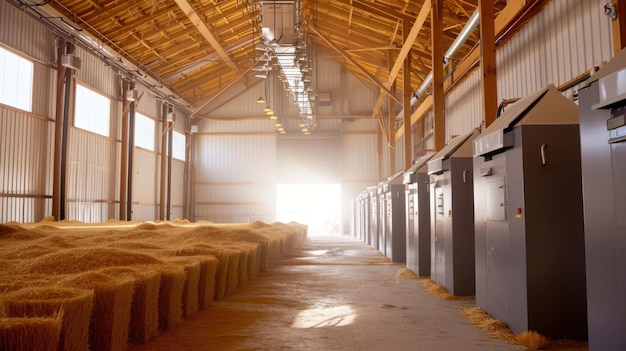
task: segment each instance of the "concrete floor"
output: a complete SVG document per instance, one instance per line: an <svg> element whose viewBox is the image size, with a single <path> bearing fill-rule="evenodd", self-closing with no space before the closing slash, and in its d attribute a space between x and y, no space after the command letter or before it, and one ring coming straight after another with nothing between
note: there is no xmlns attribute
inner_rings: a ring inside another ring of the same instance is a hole
<svg viewBox="0 0 626 351"><path fill-rule="evenodd" d="M508 344L501 340L493 339L470 323L460 312L461 308L474 306L474 301L445 301L431 295L421 286L421 280L407 275L404 264L391 263L377 251L355 239L343 236L312 236L307 244L249 283L187 320L180 326L163 334L147 345L135 346L132 350L324 350L429 350L498 351L521 350L522 346Z"/></svg>

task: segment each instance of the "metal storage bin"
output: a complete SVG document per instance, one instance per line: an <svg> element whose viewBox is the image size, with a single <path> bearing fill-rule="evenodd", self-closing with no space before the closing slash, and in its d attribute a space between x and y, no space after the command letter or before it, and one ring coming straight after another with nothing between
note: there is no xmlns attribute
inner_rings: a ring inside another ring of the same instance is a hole
<svg viewBox="0 0 626 351"><path fill-rule="evenodd" d="M372 186L367 188L368 194L369 194L368 199L368 235L366 239L366 243L378 249L378 237L379 233L378 214L379 209L378 202L377 190L377 186Z"/></svg>
<svg viewBox="0 0 626 351"><path fill-rule="evenodd" d="M405 209L404 186L402 183L402 176L403 172L399 172L388 178L385 182L381 184L382 192L381 199L384 199L384 221L382 222L384 249L383 254L393 262L405 262L406 258L406 247L405 224L406 213Z"/></svg>
<svg viewBox="0 0 626 351"><path fill-rule="evenodd" d="M626 350L626 125L625 121L626 107L626 51L622 51L590 78L588 86L579 91L582 181L583 185L587 291L589 344L589 351L611 351Z"/></svg>
<svg viewBox="0 0 626 351"><path fill-rule="evenodd" d="M442 285L453 295L464 296L474 295L475 285L474 278L474 248L473 171L472 143L479 134L479 130L473 130L465 135L454 138L443 149L436 153L428 163L428 173L430 177L431 251L431 279Z"/></svg>
<svg viewBox="0 0 626 351"><path fill-rule="evenodd" d="M428 196L429 184L428 167L426 163L432 156L432 153L417 160L403 175L403 183L405 186L405 211L406 253L406 266L415 273L420 276L430 276L431 254L430 229L430 200Z"/></svg>
<svg viewBox="0 0 626 351"><path fill-rule="evenodd" d="M575 104L563 96L552 84L545 88L515 103L474 141L474 180L476 271L476 304L492 316L505 322L514 333L534 330L550 338L564 338L587 340L586 316L585 261L581 187L578 112Z"/></svg>

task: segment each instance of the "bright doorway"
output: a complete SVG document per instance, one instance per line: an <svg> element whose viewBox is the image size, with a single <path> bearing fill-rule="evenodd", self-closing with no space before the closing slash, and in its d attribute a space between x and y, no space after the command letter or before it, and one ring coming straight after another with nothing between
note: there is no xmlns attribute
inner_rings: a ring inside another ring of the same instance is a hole
<svg viewBox="0 0 626 351"><path fill-rule="evenodd" d="M329 234L341 234L341 184L277 184L277 220L286 223L292 221L308 225L309 229L308 232L309 236Z"/></svg>

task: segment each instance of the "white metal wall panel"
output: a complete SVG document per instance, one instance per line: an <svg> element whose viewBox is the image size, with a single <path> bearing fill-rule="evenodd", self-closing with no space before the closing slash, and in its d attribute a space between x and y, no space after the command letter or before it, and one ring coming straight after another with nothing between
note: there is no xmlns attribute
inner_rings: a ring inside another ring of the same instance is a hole
<svg viewBox="0 0 626 351"><path fill-rule="evenodd" d="M238 204L232 205L196 205L196 221L208 221L216 223L248 223L257 220L269 223L275 221L275 207L270 207L263 205L256 205L252 204L248 205L242 205Z"/></svg>
<svg viewBox="0 0 626 351"><path fill-rule="evenodd" d="M133 176L133 190L132 201L141 205L157 205L159 200L158 190L159 192L158 178L160 174L159 163L159 155L156 153L145 149L135 148L133 158L133 168L132 172Z"/></svg>
<svg viewBox="0 0 626 351"><path fill-rule="evenodd" d="M177 159L172 159L171 176L171 206L178 206L182 208L184 204L184 187L185 181L184 177L185 167L185 162Z"/></svg>
<svg viewBox="0 0 626 351"><path fill-rule="evenodd" d="M108 220L117 216L115 203L117 196L119 173L115 172L119 157L117 142L112 139L99 136L77 128L71 128L69 133L67 183L67 196L68 204L67 219L88 222L99 222Z"/></svg>
<svg viewBox="0 0 626 351"><path fill-rule="evenodd" d="M264 119L248 120L218 121L214 120L202 120L199 124L199 129L201 133L228 133L232 134L241 133L274 133L276 129L275 129L274 125L276 122L269 119L269 117ZM262 109L260 113L263 113Z"/></svg>
<svg viewBox="0 0 626 351"><path fill-rule="evenodd" d="M482 91L481 74L479 70L476 70L463 82L445 98L445 110L446 126L445 139L446 143L456 136L465 134L470 130L479 126L483 119L481 112L482 104Z"/></svg>
<svg viewBox="0 0 626 351"><path fill-rule="evenodd" d="M218 135L198 134L196 141L197 148L195 157L196 167L195 178L197 182L261 182L274 181L275 173L276 135L253 136L247 135L240 136L234 135Z"/></svg>
<svg viewBox="0 0 626 351"><path fill-rule="evenodd" d="M613 55L610 19L603 14L603 7L606 1L596 0L569 0L567 1L552 1L523 28L501 47L497 51L498 103L503 99L522 98L550 84L560 85L610 59ZM446 142L454 135L461 135L478 126L483 119L480 72L476 71L467 79L458 85L446 98Z"/></svg>
<svg viewBox="0 0 626 351"><path fill-rule="evenodd" d="M81 59L81 68L77 70L75 74L78 79L93 88L106 95L114 97L120 97L119 84L120 76L114 72L110 65L105 65L105 63L101 61L99 57L93 55L80 47L76 47L75 54Z"/></svg>
<svg viewBox="0 0 626 351"><path fill-rule="evenodd" d="M47 203L52 200L44 198L51 195L51 179L47 176L52 174L52 166L53 134L54 127L52 122L30 116L11 109L0 108L0 223L11 221L28 222L39 221L49 213L45 211Z"/></svg>
<svg viewBox="0 0 626 351"><path fill-rule="evenodd" d="M221 203L263 203L274 204L275 194L275 183L270 183L203 183L195 185L196 199L203 194L211 196L206 202Z"/></svg>
<svg viewBox="0 0 626 351"><path fill-rule="evenodd" d="M136 104L135 110L146 116L147 116L160 122L161 120L161 104L159 100L145 87L138 84L136 88L138 91L138 96L142 95Z"/></svg>
<svg viewBox="0 0 626 351"><path fill-rule="evenodd" d="M208 220L214 222L246 222L257 219L266 220L275 218L276 141L276 134L262 135L221 135L197 134L196 141L194 192L195 200L195 220Z"/></svg>
<svg viewBox="0 0 626 351"><path fill-rule="evenodd" d="M509 41L497 51L498 100L517 97L522 98L551 83L557 86L593 68L610 59L613 55L611 27L610 19L603 12L604 0L569 0L567 1L552 1L519 32Z"/></svg>
<svg viewBox="0 0 626 351"><path fill-rule="evenodd" d="M399 171L404 170L404 159L405 155L404 144L405 136L404 134L399 138L397 139L395 149L394 156L395 154L395 169L389 174L387 174L387 176L391 176Z"/></svg>
<svg viewBox="0 0 626 351"><path fill-rule="evenodd" d="M49 67L39 63L34 63L34 70L33 81L34 79L32 98L32 112L39 115L47 117L52 119L56 119L55 113L56 99L56 86L57 78L56 80L57 71Z"/></svg>
<svg viewBox="0 0 626 351"><path fill-rule="evenodd" d="M53 64L55 55L55 39L54 34L34 19L27 15L21 10L12 5L5 0L0 3L0 42L41 62L48 64Z"/></svg>
<svg viewBox="0 0 626 351"><path fill-rule="evenodd" d="M370 134L344 134L342 138L342 153L343 179L344 183L350 183L357 182L370 184L377 183L377 137L375 133Z"/></svg>
<svg viewBox="0 0 626 351"><path fill-rule="evenodd" d="M314 76L314 85L316 92L330 93L330 106L319 106L319 115L347 116L354 115L371 115L373 107L378 97L378 89L375 89L372 84L366 83L345 70L335 59L320 58L315 61Z"/></svg>
<svg viewBox="0 0 626 351"><path fill-rule="evenodd" d="M133 204L132 209L132 221L152 221L158 218L158 213L159 207L155 205L139 204Z"/></svg>
<svg viewBox="0 0 626 351"><path fill-rule="evenodd" d="M348 120L344 119L342 122L342 132L346 133L355 132L369 132L376 133L378 126L376 119L370 118L366 119L358 119Z"/></svg>
<svg viewBox="0 0 626 351"><path fill-rule="evenodd" d="M339 183L342 178L342 169L341 138L339 133L313 133L309 135L298 134L282 135L278 136L276 150L276 178L279 183Z"/></svg>

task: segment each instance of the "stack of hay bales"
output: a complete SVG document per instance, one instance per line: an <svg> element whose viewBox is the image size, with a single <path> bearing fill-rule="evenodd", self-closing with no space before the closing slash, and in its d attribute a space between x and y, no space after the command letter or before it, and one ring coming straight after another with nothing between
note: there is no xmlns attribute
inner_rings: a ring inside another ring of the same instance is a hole
<svg viewBox="0 0 626 351"><path fill-rule="evenodd" d="M78 222L55 222L47 220L34 224L0 224L0 350L7 350L118 350L127 348L128 343L147 343L162 330L168 330L225 295L231 293L271 265L290 250L302 244L306 238L307 227L296 223L267 223L233 224L193 223L182 221L155 223L119 222L111 221L93 226Z"/></svg>

